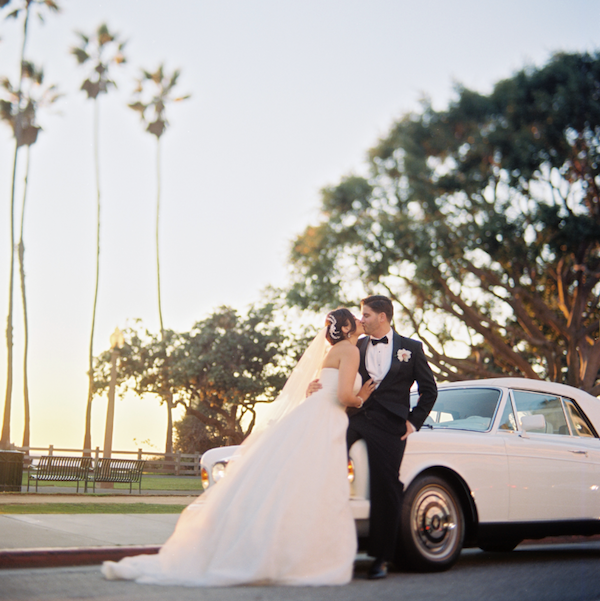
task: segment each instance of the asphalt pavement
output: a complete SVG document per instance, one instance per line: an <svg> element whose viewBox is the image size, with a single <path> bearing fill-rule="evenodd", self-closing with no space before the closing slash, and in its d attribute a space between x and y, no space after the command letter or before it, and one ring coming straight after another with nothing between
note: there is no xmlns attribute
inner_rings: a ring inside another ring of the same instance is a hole
<svg viewBox="0 0 600 601"><path fill-rule="evenodd" d="M583 544L519 548L511 553L486 553L476 550L464 550L459 561L450 571L434 574L421 574L393 572L384 580L370 581L365 578L368 561L360 557L356 559L354 579L346 586L328 587L243 586L226 588L189 588L178 586L153 586L124 581L106 581L97 566L59 568L0 570L0 600L5 601L61 601L73 599L91 599L99 601L320 601L363 601L370 599L385 601L600 601L600 543Z"/></svg>

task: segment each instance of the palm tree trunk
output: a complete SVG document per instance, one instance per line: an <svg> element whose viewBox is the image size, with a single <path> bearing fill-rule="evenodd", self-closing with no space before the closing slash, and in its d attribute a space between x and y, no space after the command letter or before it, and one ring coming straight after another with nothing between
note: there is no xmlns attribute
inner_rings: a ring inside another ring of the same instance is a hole
<svg viewBox="0 0 600 601"><path fill-rule="evenodd" d="M15 246L14 223L14 210L16 175L18 151L18 141L15 141L15 146L13 166L11 198L10 217L10 239L11 249L10 254L9 287L9 297L7 321L6 333L7 349L7 379L2 431L0 439L0 448L5 449L10 448L10 429L11 413L13 370L13 301L14 279L14 260Z"/></svg>
<svg viewBox="0 0 600 601"><path fill-rule="evenodd" d="M97 98L94 102L94 150L95 170L97 197L97 217L96 240L96 271L91 330L89 347L88 366L88 372L89 382L87 403L86 407L85 430L83 447L85 457L91 453L91 424L92 402L94 392L93 347L97 305L99 285L100 247L100 212L101 204L100 181L99 154L99 104Z"/></svg>
<svg viewBox="0 0 600 601"><path fill-rule="evenodd" d="M172 411L174 406L173 403L173 396L170 392L165 399L168 413L167 418L168 423L167 426L166 438L165 451L166 459L167 461L172 459L173 449L173 422Z"/></svg>
<svg viewBox="0 0 600 601"><path fill-rule="evenodd" d="M21 293L23 311L24 327L24 344L23 367L24 418L24 430L22 447L30 447L30 409L28 383L28 318L26 294L24 262L24 227L25 207L27 194L31 147L27 146L26 165L22 206L21 216L20 239L18 246L18 252L20 273Z"/></svg>
<svg viewBox="0 0 600 601"><path fill-rule="evenodd" d="M160 143L160 138L157 137L156 171L157 177L157 194L155 235L156 245L157 288L159 320L161 334L161 338L164 342L165 335L162 308L160 269L159 235L160 213L161 189L161 166ZM172 458L173 448L173 420L172 416L173 404L172 392L165 395L164 399L167 410L167 427L165 448L166 460L168 461ZM168 383L168 373L167 373L165 379ZM164 369L168 372L168 365Z"/></svg>
<svg viewBox="0 0 600 601"><path fill-rule="evenodd" d="M157 193L156 216L155 236L156 242L156 255L157 277L158 308L161 336L164 336L164 329L162 309L161 290L160 267L159 240L159 223L160 211L161 189L161 173L160 138L157 138L156 172L157 174Z"/></svg>
<svg viewBox="0 0 600 601"><path fill-rule="evenodd" d="M22 80L22 66L25 56L25 50L27 39L28 26L30 10L31 0L26 0L25 14L23 28L23 37L21 53L21 82ZM21 89L20 85L19 92Z"/></svg>
<svg viewBox="0 0 600 601"><path fill-rule="evenodd" d="M27 146L27 155L21 219L20 238L18 249L24 324L24 344L23 367L24 419L23 447L29 447L30 443L30 411L28 381L28 318L26 300L25 278L24 265L24 245L23 238L25 207L30 161L30 146ZM31 0L27 0L23 28L23 39L21 53L21 71L19 89L19 100L20 100L23 78L23 63L25 59L25 51L27 40L29 17L31 4Z"/></svg>

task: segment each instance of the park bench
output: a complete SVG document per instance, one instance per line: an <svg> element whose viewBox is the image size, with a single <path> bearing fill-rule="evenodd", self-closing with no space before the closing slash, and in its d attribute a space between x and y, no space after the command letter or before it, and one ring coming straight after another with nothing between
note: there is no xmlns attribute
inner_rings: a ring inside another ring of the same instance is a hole
<svg viewBox="0 0 600 601"><path fill-rule="evenodd" d="M87 487L88 479L90 474L92 461L91 457L72 457L50 456L40 456L36 465L30 465L28 472L28 478L27 491L29 492L30 481L35 479L36 487L36 492L38 492L38 481L73 481L77 482L77 491L78 493L80 480L84 482L84 492L87 492Z"/></svg>
<svg viewBox="0 0 600 601"><path fill-rule="evenodd" d="M145 464L145 460L102 458L98 458L95 462L95 466L90 478L93 483L93 491L95 492L95 483L97 482L130 483L130 492L131 494L133 483L139 483L139 491L141 495L141 488L142 472Z"/></svg>

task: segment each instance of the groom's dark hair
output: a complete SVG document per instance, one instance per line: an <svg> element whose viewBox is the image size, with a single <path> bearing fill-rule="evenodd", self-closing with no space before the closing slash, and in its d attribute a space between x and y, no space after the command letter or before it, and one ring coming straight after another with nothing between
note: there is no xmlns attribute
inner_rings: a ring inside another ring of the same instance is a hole
<svg viewBox="0 0 600 601"><path fill-rule="evenodd" d="M371 308L374 312L379 313L385 313L387 318L390 323L392 322L394 312L392 303L390 299L382 295L373 295L365 298L361 300L361 307L366 305Z"/></svg>

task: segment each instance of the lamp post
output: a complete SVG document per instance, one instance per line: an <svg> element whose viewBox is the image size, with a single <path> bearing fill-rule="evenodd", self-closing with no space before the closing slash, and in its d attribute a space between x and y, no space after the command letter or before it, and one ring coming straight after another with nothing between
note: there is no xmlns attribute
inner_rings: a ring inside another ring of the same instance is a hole
<svg viewBox="0 0 600 601"><path fill-rule="evenodd" d="M110 337L111 359L111 373L108 396L107 417L106 421L103 458L110 458L112 451L113 425L114 423L114 408L115 394L117 375L117 364L119 352L124 345L124 338L122 333L118 326ZM110 482L99 483L101 488L114 488L114 484Z"/></svg>

